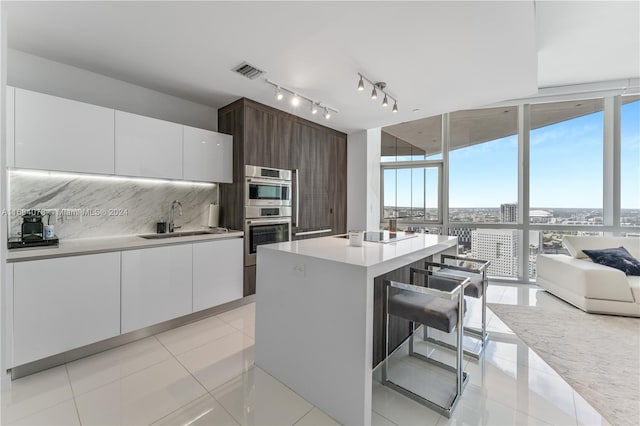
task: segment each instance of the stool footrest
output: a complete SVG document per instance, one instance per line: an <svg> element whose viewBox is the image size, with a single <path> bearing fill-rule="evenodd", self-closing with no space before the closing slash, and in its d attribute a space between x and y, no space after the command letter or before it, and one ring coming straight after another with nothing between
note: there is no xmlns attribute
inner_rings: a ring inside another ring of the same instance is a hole
<svg viewBox="0 0 640 426"><path fill-rule="evenodd" d="M400 386L389 380L384 380L382 384L411 399L431 409L448 418L450 418L461 396L461 393L456 393L447 406L442 406L432 401L428 400L417 394L412 392L404 387ZM469 377L467 373L463 371L463 377L462 388L466 387Z"/></svg>

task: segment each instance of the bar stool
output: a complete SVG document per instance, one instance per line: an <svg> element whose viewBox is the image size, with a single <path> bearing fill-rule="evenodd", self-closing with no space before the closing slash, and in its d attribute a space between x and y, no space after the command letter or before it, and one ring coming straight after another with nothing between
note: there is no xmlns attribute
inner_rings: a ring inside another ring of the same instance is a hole
<svg viewBox="0 0 640 426"><path fill-rule="evenodd" d="M487 276L487 271L490 265L490 261L443 254L439 262L425 261L425 268L439 275L450 277L466 277L470 279L470 284L465 288L464 295L475 298L482 299L482 304L481 313L482 319L481 328L465 326L463 328L466 335L480 340L480 347L476 350L464 348L464 354L475 359L479 359L482 355L487 343L488 337L486 329L486 293L488 281ZM428 336L425 331L424 340L450 349L455 350L454 346ZM445 291L446 288L439 288Z"/></svg>
<svg viewBox="0 0 640 426"><path fill-rule="evenodd" d="M470 282L469 277L445 277L436 275L426 270L410 268L412 284L390 281L385 281L387 307L386 320L386 332L385 337L387 355L382 364L382 384L450 418L468 380L468 375L462 369L462 348L463 324L465 307L464 296L464 289ZM455 373L456 385L454 394L443 404L434 401L427 396L420 395L396 383L389 378L389 358L393 353L389 355L389 319L391 315L411 321L411 334L409 338L409 355ZM456 330L457 349L455 367L446 364L414 351L413 342L413 335L416 323L450 333ZM424 275L424 287L413 284L415 273ZM448 290L440 290L433 287L444 287Z"/></svg>

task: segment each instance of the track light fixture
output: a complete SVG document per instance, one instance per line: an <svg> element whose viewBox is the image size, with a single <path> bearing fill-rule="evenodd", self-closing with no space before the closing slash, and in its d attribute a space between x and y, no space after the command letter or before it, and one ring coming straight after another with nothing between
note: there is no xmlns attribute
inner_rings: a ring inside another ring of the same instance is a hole
<svg viewBox="0 0 640 426"><path fill-rule="evenodd" d="M357 90L362 92L364 89L364 80L372 86L371 99L377 99L379 90L384 96L382 106L384 107L388 106L389 98L394 101L392 112L398 112L397 99L393 96L388 93L386 89L386 82L374 82L362 74L358 72L359 80Z"/></svg>
<svg viewBox="0 0 640 426"><path fill-rule="evenodd" d="M303 101L309 102L311 114L316 115L322 108L324 118L328 120L331 116L331 111L337 113L340 111L328 105L303 95L296 91L287 88L279 84L268 79L263 80L275 88L275 96L278 101L282 100L284 98L284 94L287 93L290 98L291 105L296 108Z"/></svg>

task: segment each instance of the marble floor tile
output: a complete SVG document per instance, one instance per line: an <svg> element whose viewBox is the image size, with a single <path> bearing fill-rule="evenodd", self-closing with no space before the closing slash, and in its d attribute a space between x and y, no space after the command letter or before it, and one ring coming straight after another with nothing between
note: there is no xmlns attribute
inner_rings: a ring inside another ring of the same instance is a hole
<svg viewBox="0 0 640 426"><path fill-rule="evenodd" d="M10 426L76 426L74 425L80 426L77 410L73 399L69 399L61 403L20 419L14 422L2 422L3 425Z"/></svg>
<svg viewBox="0 0 640 426"><path fill-rule="evenodd" d="M397 426L396 424L374 411L372 413L372 425L375 426Z"/></svg>
<svg viewBox="0 0 640 426"><path fill-rule="evenodd" d="M302 417L299 421L294 424L297 426L337 426L341 425L317 407L315 407Z"/></svg>
<svg viewBox="0 0 640 426"><path fill-rule="evenodd" d="M576 406L576 415L579 426L610 426L609 421L605 418L592 407L578 392L574 391L573 393L575 406ZM638 420L640 423L640 418Z"/></svg>
<svg viewBox="0 0 640 426"><path fill-rule="evenodd" d="M207 394L182 407L159 420L153 423L154 426L174 426L178 425L201 426L216 426L239 425L228 412L212 397Z"/></svg>
<svg viewBox="0 0 640 426"><path fill-rule="evenodd" d="M52 407L66 400L70 400L73 396L66 367L63 365L15 380L11 383L11 389L5 390L1 393L2 414L1 422L2 424L14 422L17 420L41 411L47 408Z"/></svg>
<svg viewBox="0 0 640 426"><path fill-rule="evenodd" d="M378 383L374 383L372 391L372 410L382 416L386 419L398 425L435 425L438 421L441 415L434 411Z"/></svg>
<svg viewBox="0 0 640 426"><path fill-rule="evenodd" d="M149 424L186 405L207 392L175 359L171 358L165 361L130 375L89 392L76 397L76 403L82 424L99 425L132 425Z"/></svg>
<svg viewBox="0 0 640 426"><path fill-rule="evenodd" d="M251 303L227 312L219 314L218 317L225 322L235 328L243 332L252 338L255 338L255 303Z"/></svg>
<svg viewBox="0 0 640 426"><path fill-rule="evenodd" d="M488 399L481 401L477 401L469 402L469 400L463 398L458 405L450 418L442 416L437 423L438 426L449 425L453 426L472 425L516 425L520 426L531 425L548 425L550 424L518 411L496 401Z"/></svg>
<svg viewBox="0 0 640 426"><path fill-rule="evenodd" d="M234 332L218 339L181 354L176 357L199 382L209 390L213 389L241 374L254 364L254 340L238 330Z"/></svg>
<svg viewBox="0 0 640 426"><path fill-rule="evenodd" d="M82 394L141 370L171 358L171 354L153 336L68 363L67 367L72 388L75 396Z"/></svg>
<svg viewBox="0 0 640 426"><path fill-rule="evenodd" d="M210 317L199 321L155 335L159 340L172 354L177 355L200 346L236 331L237 330L217 317Z"/></svg>
<svg viewBox="0 0 640 426"><path fill-rule="evenodd" d="M573 399L573 389L561 378L555 374L547 374L510 361L503 360L495 364L488 362L477 364L467 363L466 369L470 375L470 381L465 390L465 401L481 401L490 400L499 402L517 411L551 424L572 425L577 425L575 406Z"/></svg>
<svg viewBox="0 0 640 426"><path fill-rule="evenodd" d="M242 425L291 425L300 420L314 407L281 383L257 367L253 367L237 377L212 391L213 396Z"/></svg>

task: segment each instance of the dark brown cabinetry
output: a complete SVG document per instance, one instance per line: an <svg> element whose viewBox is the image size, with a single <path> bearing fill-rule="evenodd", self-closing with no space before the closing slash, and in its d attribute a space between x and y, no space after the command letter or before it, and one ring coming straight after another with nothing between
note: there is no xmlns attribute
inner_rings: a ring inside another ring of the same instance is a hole
<svg viewBox="0 0 640 426"><path fill-rule="evenodd" d="M347 151L345 134L309 121L297 116L243 98L219 110L218 131L234 135L234 183L220 185L221 211L221 223L225 226L236 229L244 229L243 211L244 201L244 164L294 170L294 212L292 234L294 239L324 236L346 232L346 201ZM255 291L255 268L249 271L245 269L245 293ZM327 229L325 233L301 236L295 234ZM247 279L252 272L254 281L248 286Z"/></svg>

